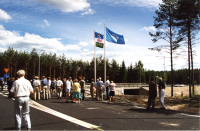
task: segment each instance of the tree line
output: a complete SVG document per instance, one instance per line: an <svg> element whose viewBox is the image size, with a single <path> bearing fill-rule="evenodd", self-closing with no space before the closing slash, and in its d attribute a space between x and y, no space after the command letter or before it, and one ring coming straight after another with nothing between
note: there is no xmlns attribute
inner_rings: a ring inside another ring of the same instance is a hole
<svg viewBox="0 0 200 131"><path fill-rule="evenodd" d="M71 59L67 59L65 54L58 56L55 54L42 52L40 55L40 79L43 76L54 78L59 78L57 77L66 78L70 76L74 79L80 76L84 76L87 82L91 82L91 79L94 78L94 58L90 61L75 60ZM140 60L133 65L132 62L130 65L126 66L124 61L119 65L115 59L112 59L110 62L109 59L106 60L107 76L116 83L148 83L151 76L157 76L162 77L166 76L166 80L167 84L171 84L171 71L156 71L144 69L142 61ZM21 51L14 50L14 49L9 47L6 51L0 53L0 76L3 77L5 73L3 68L10 68L8 73L10 77L14 77L16 79L17 76L16 73L19 69L23 69L26 73L25 77L30 80L39 75L39 53L33 48L31 52ZM188 84L188 69L183 69L179 70L174 70L174 79L173 84ZM96 71L97 77L102 77L102 80L104 80L104 60L101 56L96 58ZM195 69L194 72L195 82L199 84L199 69Z"/></svg>

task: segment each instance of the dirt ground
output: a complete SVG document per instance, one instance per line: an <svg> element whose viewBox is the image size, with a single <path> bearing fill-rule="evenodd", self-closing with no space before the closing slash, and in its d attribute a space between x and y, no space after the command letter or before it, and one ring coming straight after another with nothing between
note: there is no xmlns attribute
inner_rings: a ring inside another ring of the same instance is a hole
<svg viewBox="0 0 200 131"><path fill-rule="evenodd" d="M195 86L195 92L196 96L192 98L190 98L188 97L189 93L189 87L174 87L174 95L175 96L171 97L171 88L166 88L165 91L165 103L166 109L178 110L183 111L191 112L200 113L200 101L199 103L200 97L200 86ZM125 97L125 94L122 99L123 99L137 103L144 105L147 105L147 100L148 102L147 96L143 97L131 97L129 96ZM158 98L157 96L155 104L158 108L160 107L160 103ZM121 96L115 96L119 98ZM183 94L181 97L181 93ZM116 101L118 101L117 99Z"/></svg>

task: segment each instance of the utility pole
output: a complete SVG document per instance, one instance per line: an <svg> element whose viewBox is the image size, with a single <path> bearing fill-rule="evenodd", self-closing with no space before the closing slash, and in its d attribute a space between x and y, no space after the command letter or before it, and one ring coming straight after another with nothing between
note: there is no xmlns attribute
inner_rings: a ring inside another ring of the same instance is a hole
<svg viewBox="0 0 200 131"><path fill-rule="evenodd" d="M38 75L39 79L40 81L40 54L43 50L42 49L39 53L39 72L38 70L39 74L38 72L39 76Z"/></svg>

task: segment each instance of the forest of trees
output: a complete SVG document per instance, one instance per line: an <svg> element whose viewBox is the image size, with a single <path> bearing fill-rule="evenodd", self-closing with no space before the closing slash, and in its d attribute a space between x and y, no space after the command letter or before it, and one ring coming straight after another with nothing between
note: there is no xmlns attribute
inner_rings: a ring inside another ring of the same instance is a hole
<svg viewBox="0 0 200 131"><path fill-rule="evenodd" d="M66 59L65 55L60 56L50 53L48 54L44 52L40 56L40 77L43 76L54 78L60 77L63 78L71 76L73 80L74 78L78 78L78 76L84 76L89 83L93 77L94 79L94 58L90 61L75 60L71 59ZM10 47L5 51L0 53L0 77L3 77L5 73L3 68L9 68L10 70L8 73L10 77L17 77L16 72L20 69L26 70L26 78L30 80L35 76L38 76L39 70L38 72L39 66L39 54L36 49L32 49L31 53L27 52L17 51ZM164 77L164 71L158 71L148 70L144 69L142 61L128 65L127 66L123 60L121 64L118 64L113 58L110 62L107 58L107 76L116 83L148 83L151 76L155 76ZM188 69L182 69L180 70L174 70L174 84L188 84ZM96 61L97 73L97 77L102 77L102 80L104 80L104 59L101 57L97 57ZM195 84L199 84L199 69L194 69ZM167 84L171 83L171 71L166 71L166 78Z"/></svg>

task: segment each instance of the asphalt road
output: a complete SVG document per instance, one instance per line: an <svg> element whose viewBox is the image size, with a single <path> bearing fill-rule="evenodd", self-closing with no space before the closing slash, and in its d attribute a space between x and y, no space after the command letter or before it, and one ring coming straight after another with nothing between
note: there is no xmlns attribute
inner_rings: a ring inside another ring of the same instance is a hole
<svg viewBox="0 0 200 131"><path fill-rule="evenodd" d="M73 103L65 103L65 99L58 99L54 94L51 99L47 100L33 101L31 99L30 104L33 107L30 107L30 113L32 126L32 130L200 130L200 114L184 112L169 110L161 110L157 109L153 110L146 110L144 106L136 105L132 103L126 103L120 102L112 104L107 103L107 101L96 101L88 98L84 101L79 104ZM0 130L15 130L14 113L14 100L8 98L1 93L0 94ZM22 130L27 130L25 125L23 122Z"/></svg>

